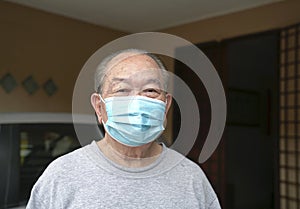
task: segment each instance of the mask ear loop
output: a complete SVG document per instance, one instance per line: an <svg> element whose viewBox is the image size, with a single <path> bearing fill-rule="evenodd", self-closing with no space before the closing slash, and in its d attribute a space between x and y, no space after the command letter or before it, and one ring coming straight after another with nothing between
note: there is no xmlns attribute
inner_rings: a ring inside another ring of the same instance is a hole
<svg viewBox="0 0 300 209"><path fill-rule="evenodd" d="M105 104L105 102L100 93L98 94L99 96L101 101Z"/></svg>
<svg viewBox="0 0 300 209"><path fill-rule="evenodd" d="M105 102L100 93L98 94L99 96L101 101L105 104ZM105 124L103 120L104 119L101 120L103 125ZM104 128L105 130L105 125Z"/></svg>
<svg viewBox="0 0 300 209"><path fill-rule="evenodd" d="M103 123L103 119L102 118L100 122L97 114L95 110L95 115L96 119L97 123L96 121L98 127L100 131L100 134L103 138L105 134L105 131ZM102 100L103 102L103 99L99 93L96 94L99 95L101 101Z"/></svg>

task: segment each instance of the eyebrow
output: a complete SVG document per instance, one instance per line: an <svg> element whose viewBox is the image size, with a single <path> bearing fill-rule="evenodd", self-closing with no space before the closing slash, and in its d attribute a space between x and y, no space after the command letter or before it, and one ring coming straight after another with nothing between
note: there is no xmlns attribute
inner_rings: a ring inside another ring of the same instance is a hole
<svg viewBox="0 0 300 209"><path fill-rule="evenodd" d="M115 82L117 83L121 82L130 83L129 81L131 80L128 78L122 78L114 77L116 78L112 78L112 82L115 83ZM158 84L161 88L161 81L159 79L155 79L151 78L147 80L146 79L146 84L153 83Z"/></svg>
<svg viewBox="0 0 300 209"><path fill-rule="evenodd" d="M112 78L112 82L124 82L129 83L129 79L127 78L122 78L114 77L116 78Z"/></svg>
<svg viewBox="0 0 300 209"><path fill-rule="evenodd" d="M148 79L146 83L148 84L149 83L153 83L158 84L161 88L161 81L158 79Z"/></svg>

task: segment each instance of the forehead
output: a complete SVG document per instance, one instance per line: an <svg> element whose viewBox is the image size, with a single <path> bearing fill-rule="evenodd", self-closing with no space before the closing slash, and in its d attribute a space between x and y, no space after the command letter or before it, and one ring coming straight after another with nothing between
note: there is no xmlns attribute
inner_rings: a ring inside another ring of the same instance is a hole
<svg viewBox="0 0 300 209"><path fill-rule="evenodd" d="M116 77L121 77L125 79L134 78L135 81L139 78L154 78L161 79L161 71L159 68L158 64L150 56L143 54L124 53L117 56L110 61L107 66L107 72L105 76L106 80L112 80Z"/></svg>

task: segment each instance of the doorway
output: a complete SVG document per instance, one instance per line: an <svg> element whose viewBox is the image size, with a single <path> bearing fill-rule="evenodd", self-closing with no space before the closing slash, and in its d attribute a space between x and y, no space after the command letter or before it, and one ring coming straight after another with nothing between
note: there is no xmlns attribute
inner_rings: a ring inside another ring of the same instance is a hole
<svg viewBox="0 0 300 209"><path fill-rule="evenodd" d="M217 70L225 88L228 108L227 113L227 123L223 137L217 149L208 161L200 165L208 176L221 202L222 208L233 209L246 209L275 208L275 195L278 191L277 159L278 147L278 128L279 120L278 115L279 109L278 90L279 74L278 58L279 44L279 31L270 31L226 40L219 42L213 42L197 44L197 47L201 49L211 61ZM201 80L197 78L189 68L176 60L174 73L188 84L196 99L199 107L201 124L196 142L187 157L196 162L200 153L210 125L210 102ZM180 127L180 113L175 104L173 120L173 134L175 137Z"/></svg>

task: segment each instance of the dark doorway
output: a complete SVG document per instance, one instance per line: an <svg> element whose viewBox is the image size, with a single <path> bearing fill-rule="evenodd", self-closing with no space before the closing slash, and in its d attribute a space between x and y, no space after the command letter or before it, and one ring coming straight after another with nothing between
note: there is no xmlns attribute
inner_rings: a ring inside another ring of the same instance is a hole
<svg viewBox="0 0 300 209"><path fill-rule="evenodd" d="M253 35L227 41L227 46L228 92L229 99L228 103L229 107L226 146L227 170L227 181L231 188L232 204L230 204L232 209L239 208L274 208L274 195L277 190L275 175L277 171L276 167L277 159L275 154L278 140L278 75L279 70L278 66L279 36L279 32L270 32L266 33Z"/></svg>
<svg viewBox="0 0 300 209"><path fill-rule="evenodd" d="M207 175L219 197L223 208L232 209L244 209L275 208L275 194L278 190L277 168L278 116L278 71L279 31L271 31L222 41L206 43L197 45L209 58L217 70L225 88L228 108L226 129L220 144L212 157L201 166ZM175 62L175 73L185 81L193 92L199 106L201 123L197 140L188 157L196 162L200 153L210 125L210 103L205 88L200 80L183 63ZM173 133L175 137L180 127L179 121L180 111L174 107Z"/></svg>

